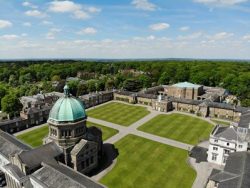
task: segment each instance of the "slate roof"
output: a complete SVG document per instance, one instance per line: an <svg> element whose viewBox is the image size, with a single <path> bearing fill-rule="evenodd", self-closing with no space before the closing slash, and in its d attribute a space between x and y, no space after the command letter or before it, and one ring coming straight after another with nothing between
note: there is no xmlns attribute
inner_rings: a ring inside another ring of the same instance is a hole
<svg viewBox="0 0 250 188"><path fill-rule="evenodd" d="M150 94L156 94L160 91L164 91L164 87L161 85L153 87L150 88L147 88L139 92L139 93Z"/></svg>
<svg viewBox="0 0 250 188"><path fill-rule="evenodd" d="M121 95L132 96L134 96L138 94L135 92L133 92L121 90L119 91L117 91L113 92Z"/></svg>
<svg viewBox="0 0 250 188"><path fill-rule="evenodd" d="M240 120L239 124L237 125L240 127L244 128L248 128L249 130L250 126L250 111L246 111L248 112L242 114Z"/></svg>
<svg viewBox="0 0 250 188"><path fill-rule="evenodd" d="M169 100L173 102L177 102L186 104L197 105L201 104L203 101L199 100L195 100L189 99L178 98L170 97Z"/></svg>
<svg viewBox="0 0 250 188"><path fill-rule="evenodd" d="M10 163L10 164L5 165L4 168L6 170L10 173L17 179L19 180L20 179L26 176L25 175L18 167L19 166L14 165Z"/></svg>
<svg viewBox="0 0 250 188"><path fill-rule="evenodd" d="M53 188L81 188L103 188L106 187L102 185L96 182L95 182L86 176L77 172L70 168L62 164L56 164L42 163L43 167L31 175L31 178L34 178L38 180L47 186Z"/></svg>
<svg viewBox="0 0 250 188"><path fill-rule="evenodd" d="M153 94L139 93L138 92L137 97L138 97L150 99L157 99L157 95Z"/></svg>
<svg viewBox="0 0 250 188"><path fill-rule="evenodd" d="M0 153L6 157L7 159L9 156L9 155L17 153L23 150L25 150L27 151L31 149L30 147L24 144L11 135L0 130Z"/></svg>
<svg viewBox="0 0 250 188"><path fill-rule="evenodd" d="M218 188L249 188L250 186L250 153L248 152L237 152L233 153L230 153L223 171L216 170L214 169L211 174L208 180L212 180L218 183L220 183L219 184Z"/></svg>
<svg viewBox="0 0 250 188"><path fill-rule="evenodd" d="M22 121L23 120L19 117L20 118L9 119L2 121L0 121L0 126L3 126L7 124L10 124Z"/></svg>
<svg viewBox="0 0 250 188"><path fill-rule="evenodd" d="M32 150L27 151L23 151L18 154L17 154L20 160L30 168L35 168L40 166L42 162L47 161L53 161L55 157L56 157L62 154L63 153L61 149L53 142L47 144Z"/></svg>
<svg viewBox="0 0 250 188"><path fill-rule="evenodd" d="M230 104L225 103L213 102L208 102L208 106L210 107L223 109L234 110L235 108L236 107Z"/></svg>
<svg viewBox="0 0 250 188"><path fill-rule="evenodd" d="M79 143L74 146L74 147L71 151L71 155L77 155L79 152L88 142L87 140L81 139Z"/></svg>
<svg viewBox="0 0 250 188"><path fill-rule="evenodd" d="M232 126L225 127L223 126L217 126L213 132L212 133L214 137L219 138L223 138L227 140L238 140L236 139L240 140L240 138L241 137L237 136L237 131L236 127Z"/></svg>

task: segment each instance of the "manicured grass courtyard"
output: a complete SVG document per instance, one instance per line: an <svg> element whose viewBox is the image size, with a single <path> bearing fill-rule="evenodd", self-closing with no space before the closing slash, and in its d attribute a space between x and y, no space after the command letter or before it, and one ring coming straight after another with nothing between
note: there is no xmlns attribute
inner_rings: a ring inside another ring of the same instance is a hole
<svg viewBox="0 0 250 188"><path fill-rule="evenodd" d="M142 107L125 104L116 102L113 102L99 107L97 107L88 111L87 112L88 116L91 117L102 120L114 123L125 126L128 126L139 120L150 113L146 108L147 107Z"/></svg>
<svg viewBox="0 0 250 188"><path fill-rule="evenodd" d="M213 128L213 125L209 123L208 122L198 118L180 114L172 114L170 115L159 115L152 119L148 122L138 128L139 130L160 136L168 138L182 142L194 145L196 144L200 141L206 139L208 139L211 132Z"/></svg>
<svg viewBox="0 0 250 188"><path fill-rule="evenodd" d="M29 132L27 132L17 136L17 138L24 142L25 143L33 147L37 147L42 145L42 139L46 137L48 135L49 131L48 126L43 126L45 127L38 128ZM101 129L103 133L103 140L105 140L109 138L118 133L118 131L114 129L108 128L101 125L96 124L91 122L87 122L87 126L95 126Z"/></svg>
<svg viewBox="0 0 250 188"><path fill-rule="evenodd" d="M173 188L177 187L184 188L191 188L196 176L196 172L188 165L186 161L188 155L186 151L166 145L162 144L143 138L131 135L128 135L121 140L116 143L115 146L118 149L119 153L116 165L109 173L100 180L100 182L110 188L149 188L153 187L166 188Z"/></svg>
<svg viewBox="0 0 250 188"><path fill-rule="evenodd" d="M101 129L103 134L102 137L104 141L118 133L120 131L118 131L114 129L110 128L97 124L91 122L87 122L87 126L89 127L91 126L95 126Z"/></svg>
<svg viewBox="0 0 250 188"><path fill-rule="evenodd" d="M33 147L37 147L42 145L43 144L43 140L42 139L48 135L49 129L47 125L45 126L44 126L40 128L35 129L17 136L17 138L24 142L25 143Z"/></svg>

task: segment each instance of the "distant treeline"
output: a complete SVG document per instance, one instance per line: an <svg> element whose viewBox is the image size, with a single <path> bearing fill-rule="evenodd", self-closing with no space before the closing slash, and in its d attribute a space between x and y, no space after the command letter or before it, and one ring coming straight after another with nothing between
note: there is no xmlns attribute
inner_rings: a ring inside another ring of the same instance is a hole
<svg viewBox="0 0 250 188"><path fill-rule="evenodd" d="M238 61L237 62L229 61L189 60L170 60L148 61L95 61L65 60L36 60L32 61L9 61L0 63L0 97L1 101L6 96L13 95L18 96L34 94L42 90L45 92L55 90L51 85L51 81L59 81L64 80L68 77L76 77L78 72L83 72L82 78L87 83L79 82L70 83L74 94L78 95L97 90L116 88L117 89L121 88L134 91L144 88L146 88L160 84L172 84L178 82L187 81L208 86L214 86L223 87L227 89L241 100L243 106L250 106L250 63Z"/></svg>

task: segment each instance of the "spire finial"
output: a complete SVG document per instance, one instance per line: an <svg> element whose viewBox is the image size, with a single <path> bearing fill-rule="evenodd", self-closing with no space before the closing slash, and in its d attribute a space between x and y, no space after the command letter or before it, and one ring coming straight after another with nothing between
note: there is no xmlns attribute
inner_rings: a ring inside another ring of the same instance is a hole
<svg viewBox="0 0 250 188"><path fill-rule="evenodd" d="M69 88L67 84L64 86L64 93L65 97L69 97L70 95Z"/></svg>

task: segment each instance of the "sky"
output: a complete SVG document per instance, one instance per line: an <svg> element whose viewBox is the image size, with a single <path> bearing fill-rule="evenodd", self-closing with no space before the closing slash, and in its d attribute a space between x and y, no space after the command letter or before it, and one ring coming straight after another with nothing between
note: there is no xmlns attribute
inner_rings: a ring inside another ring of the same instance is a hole
<svg viewBox="0 0 250 188"><path fill-rule="evenodd" d="M10 59L73 58L94 58L113 59L146 58L191 58L214 59L250 59L250 0L65 0L0 0L0 59Z"/></svg>

